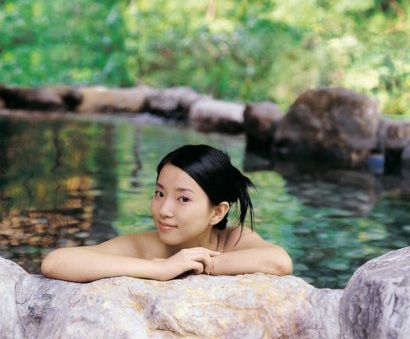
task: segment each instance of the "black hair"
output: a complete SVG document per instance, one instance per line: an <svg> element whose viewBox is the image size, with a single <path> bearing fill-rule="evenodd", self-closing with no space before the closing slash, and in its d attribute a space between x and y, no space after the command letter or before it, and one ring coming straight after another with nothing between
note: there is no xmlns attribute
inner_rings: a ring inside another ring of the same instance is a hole
<svg viewBox="0 0 410 339"><path fill-rule="evenodd" d="M210 200L211 204L215 206L224 201L230 204L239 203L239 224L242 228L249 209L251 229L254 230L254 214L252 202L249 193L249 188L256 189L251 180L240 172L236 167L231 164L230 157L222 151L207 145L201 144L199 145L185 145L167 154L160 162L157 167L157 179L163 167L167 164L171 164L181 169L197 182L200 187L204 190ZM222 230L226 228L228 220L228 212L223 219L213 227Z"/></svg>

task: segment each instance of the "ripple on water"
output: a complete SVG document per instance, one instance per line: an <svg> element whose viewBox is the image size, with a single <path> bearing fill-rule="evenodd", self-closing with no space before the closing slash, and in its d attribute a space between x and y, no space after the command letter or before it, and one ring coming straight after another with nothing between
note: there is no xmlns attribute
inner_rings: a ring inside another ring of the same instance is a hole
<svg viewBox="0 0 410 339"><path fill-rule="evenodd" d="M409 246L408 242L404 240L396 240L392 242L392 246L394 246L396 248L403 248Z"/></svg>
<svg viewBox="0 0 410 339"><path fill-rule="evenodd" d="M406 233L410 233L410 225L403 225L402 228Z"/></svg>
<svg viewBox="0 0 410 339"><path fill-rule="evenodd" d="M305 271L308 271L309 269L310 268L306 265L302 263L296 263L294 266L294 270L298 272L303 271L301 272Z"/></svg>
<svg viewBox="0 0 410 339"><path fill-rule="evenodd" d="M327 267L333 270L338 271L346 271L349 267L349 265L345 262L340 261L338 260L334 260L336 261L332 261L327 264Z"/></svg>

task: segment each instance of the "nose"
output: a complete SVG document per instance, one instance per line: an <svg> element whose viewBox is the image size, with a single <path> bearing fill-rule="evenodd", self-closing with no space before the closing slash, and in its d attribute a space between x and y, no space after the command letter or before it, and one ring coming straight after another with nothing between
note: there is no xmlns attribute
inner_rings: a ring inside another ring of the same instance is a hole
<svg viewBox="0 0 410 339"><path fill-rule="evenodd" d="M171 199L165 199L161 202L160 206L159 211L161 217L164 218L169 218L173 216L173 205L172 201L169 200Z"/></svg>

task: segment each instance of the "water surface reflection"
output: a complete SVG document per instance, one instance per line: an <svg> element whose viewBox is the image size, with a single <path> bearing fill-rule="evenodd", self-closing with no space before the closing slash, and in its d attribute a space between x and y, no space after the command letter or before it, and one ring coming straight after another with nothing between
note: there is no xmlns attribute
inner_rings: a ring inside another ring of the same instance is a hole
<svg viewBox="0 0 410 339"><path fill-rule="evenodd" d="M158 124L140 118L90 117L69 116L48 118L24 116L17 117L0 116L0 255L15 261L31 272L37 273L40 260L47 252L56 247L98 243L119 234L152 228L149 203L154 186L156 162L167 152L183 144L205 142L229 151L236 166L242 167L245 162L245 168L258 187L254 200L258 232L265 238L284 246L290 253L295 263L295 273L318 287L343 287L353 271L364 262L387 251L409 245L410 225L409 209L410 205L409 182L404 174L398 177L377 177L363 172L341 171L302 171L286 164L277 165L273 168L265 161L244 152L244 140L242 136L232 137L215 134L202 134L181 127Z"/></svg>

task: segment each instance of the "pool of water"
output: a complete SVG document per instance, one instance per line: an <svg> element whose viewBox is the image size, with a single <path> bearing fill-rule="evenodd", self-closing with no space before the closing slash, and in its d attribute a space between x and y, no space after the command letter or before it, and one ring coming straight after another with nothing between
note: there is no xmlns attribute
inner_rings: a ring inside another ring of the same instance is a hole
<svg viewBox="0 0 410 339"><path fill-rule="evenodd" d="M286 248L294 262L294 274L317 287L343 288L355 269L368 260L387 252L410 245L410 176L405 172L396 177L377 176L364 172L298 168L290 164L272 163L245 152L245 140L243 136L228 136L217 134L202 134L187 128L166 124L145 115L134 117L23 114L4 114L0 115L0 256L13 260L32 273L38 273L42 257L55 247L95 244L120 234L152 229L149 205L155 182L155 169L158 159L171 150L185 143L207 143L225 150L231 155L234 164L246 171L257 186L257 191L253 194L257 231L265 238Z"/></svg>

